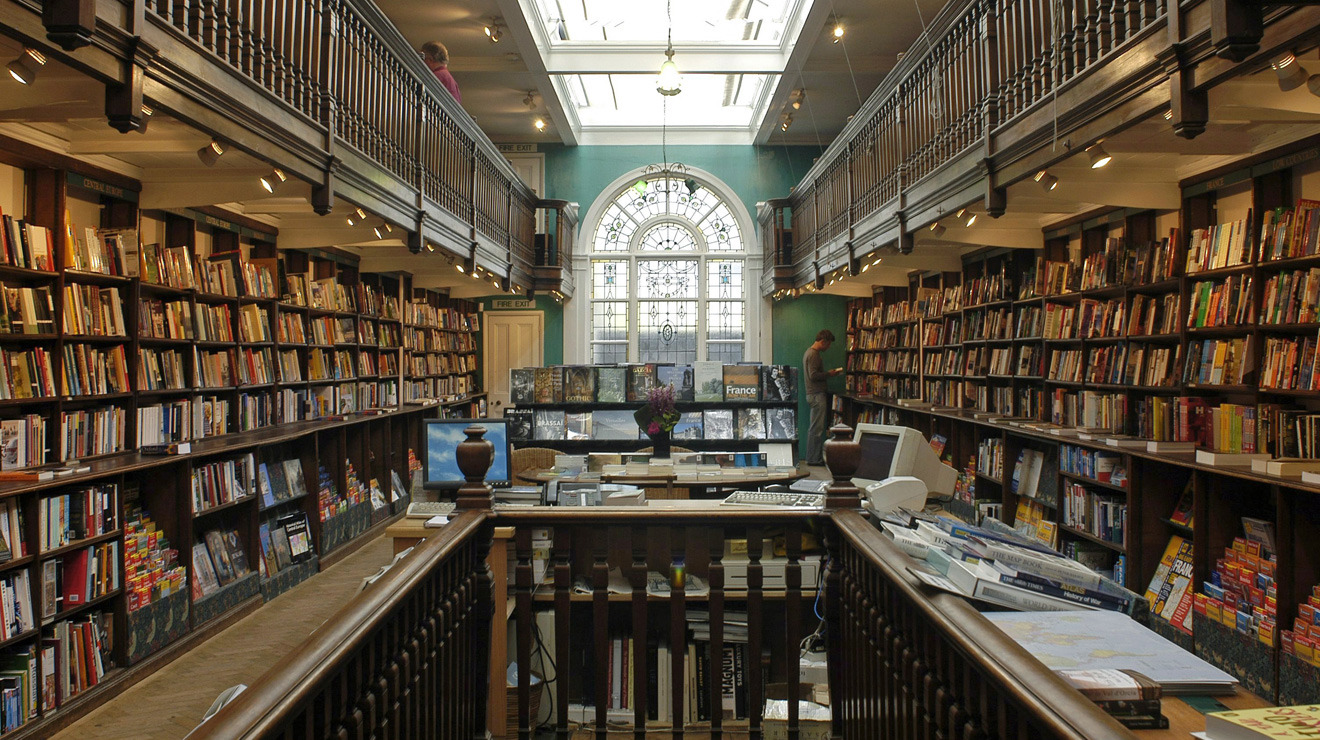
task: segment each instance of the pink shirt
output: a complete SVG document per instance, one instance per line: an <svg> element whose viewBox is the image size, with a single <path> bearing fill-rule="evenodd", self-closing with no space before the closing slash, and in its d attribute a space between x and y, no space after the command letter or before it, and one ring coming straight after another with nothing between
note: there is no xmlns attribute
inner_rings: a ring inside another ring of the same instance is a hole
<svg viewBox="0 0 1320 740"><path fill-rule="evenodd" d="M445 65L440 65L431 68L436 77L439 81L450 93L456 101L461 104L461 95L456 81Z"/></svg>

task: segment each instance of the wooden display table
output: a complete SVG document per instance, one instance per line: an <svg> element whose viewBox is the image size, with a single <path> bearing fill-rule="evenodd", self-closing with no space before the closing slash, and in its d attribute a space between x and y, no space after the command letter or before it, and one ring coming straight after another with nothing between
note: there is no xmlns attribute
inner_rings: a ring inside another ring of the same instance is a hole
<svg viewBox="0 0 1320 740"><path fill-rule="evenodd" d="M647 488L665 488L665 498L675 498L674 489L683 489L687 491L687 498L698 499L724 495L728 491L741 490L779 484L788 484L810 476L809 471L802 465L788 473L745 473L707 477L658 473L636 474L587 474L583 476L568 476L550 469L529 469L517 475L520 480L529 483L544 484L558 478L563 482L597 482L627 484Z"/></svg>

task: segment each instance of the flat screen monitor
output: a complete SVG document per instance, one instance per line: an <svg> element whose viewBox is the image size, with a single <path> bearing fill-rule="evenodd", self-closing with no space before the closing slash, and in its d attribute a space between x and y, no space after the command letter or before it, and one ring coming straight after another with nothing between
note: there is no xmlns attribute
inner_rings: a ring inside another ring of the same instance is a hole
<svg viewBox="0 0 1320 740"><path fill-rule="evenodd" d="M475 424L485 429L484 439L490 441L494 448L493 461L484 480L493 487L501 488L510 486L510 446L506 419L427 419L423 430L425 453L423 471L423 484L426 489L447 490L457 490L465 481L465 477L458 467L456 456L457 446L467 438L464 429Z"/></svg>

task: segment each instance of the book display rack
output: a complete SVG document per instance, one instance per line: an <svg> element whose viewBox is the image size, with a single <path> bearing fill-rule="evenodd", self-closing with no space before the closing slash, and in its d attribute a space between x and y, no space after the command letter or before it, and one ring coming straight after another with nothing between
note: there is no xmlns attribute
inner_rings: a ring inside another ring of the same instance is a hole
<svg viewBox="0 0 1320 740"><path fill-rule="evenodd" d="M948 507L969 520L996 510L1014 527L1150 595L1152 627L1237 676L1251 691L1284 703L1316 702L1314 647L1309 641L1310 599L1320 576L1320 512L1314 420L1320 413L1315 364L1320 296L1320 217L1307 195L1320 191L1320 164L1313 149L1289 149L1262 155L1184 183L1182 212L1124 210L1088 216L1046 231L1043 250L987 249L966 258L963 273L915 275L907 288L882 288L850 305L847 391L837 404L848 423L875 421L908 425L945 440L946 460L967 473ZM961 285L960 307L951 312L943 295ZM901 373L918 366L919 394Z"/></svg>
<svg viewBox="0 0 1320 740"><path fill-rule="evenodd" d="M411 275L360 273L354 255L333 250L277 250L274 228L215 210L139 211L135 183L104 172L98 180L76 172L12 163L0 152L0 175L25 185L0 198L0 467L0 672L25 684L23 718L6 736L40 736L101 701L139 676L343 556L408 503L423 418L441 413L474 414L485 401L479 386L475 304L412 287Z"/></svg>

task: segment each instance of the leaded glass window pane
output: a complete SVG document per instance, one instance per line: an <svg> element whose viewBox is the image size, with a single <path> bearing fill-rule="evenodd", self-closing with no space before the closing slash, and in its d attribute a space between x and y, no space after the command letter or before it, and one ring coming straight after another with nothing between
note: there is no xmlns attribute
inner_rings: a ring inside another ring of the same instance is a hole
<svg viewBox="0 0 1320 740"><path fill-rule="evenodd" d="M592 303L593 320L592 324L593 328L592 337L594 341L628 341L628 301L598 301Z"/></svg>
<svg viewBox="0 0 1320 740"><path fill-rule="evenodd" d="M628 285L628 260L597 260L592 262L593 275L592 282L592 299L625 299L629 296Z"/></svg>
<svg viewBox="0 0 1320 740"><path fill-rule="evenodd" d="M743 251L743 245L740 231L734 218L727 205L720 203L700 225L708 249L712 251Z"/></svg>
<svg viewBox="0 0 1320 740"><path fill-rule="evenodd" d="M592 362L595 364L619 364L627 362L627 352L628 346L626 342L620 343L593 343L593 357Z"/></svg>
<svg viewBox="0 0 1320 740"><path fill-rule="evenodd" d="M740 260L711 260L707 262L708 272L706 298L713 298L741 299L743 295L743 273L744 263Z"/></svg>
<svg viewBox="0 0 1320 740"><path fill-rule="evenodd" d="M695 251L697 247L696 238L690 230L675 222L665 222L654 226L644 233L639 243L638 249L642 251L663 251L667 252L688 251Z"/></svg>
<svg viewBox="0 0 1320 740"><path fill-rule="evenodd" d="M643 362L691 363L697 359L697 316L698 302L694 300L645 300L639 302L639 328L638 339L639 359Z"/></svg>
<svg viewBox="0 0 1320 740"><path fill-rule="evenodd" d="M637 297L644 299L656 298L669 299L696 299L700 290L698 274L698 260L694 259L675 260L671 259L641 259L637 261L638 278Z"/></svg>
<svg viewBox="0 0 1320 740"><path fill-rule="evenodd" d="M710 342L707 346L707 359L711 361L718 361L728 364L735 364L744 361L744 346L742 342L731 343L721 342Z"/></svg>

